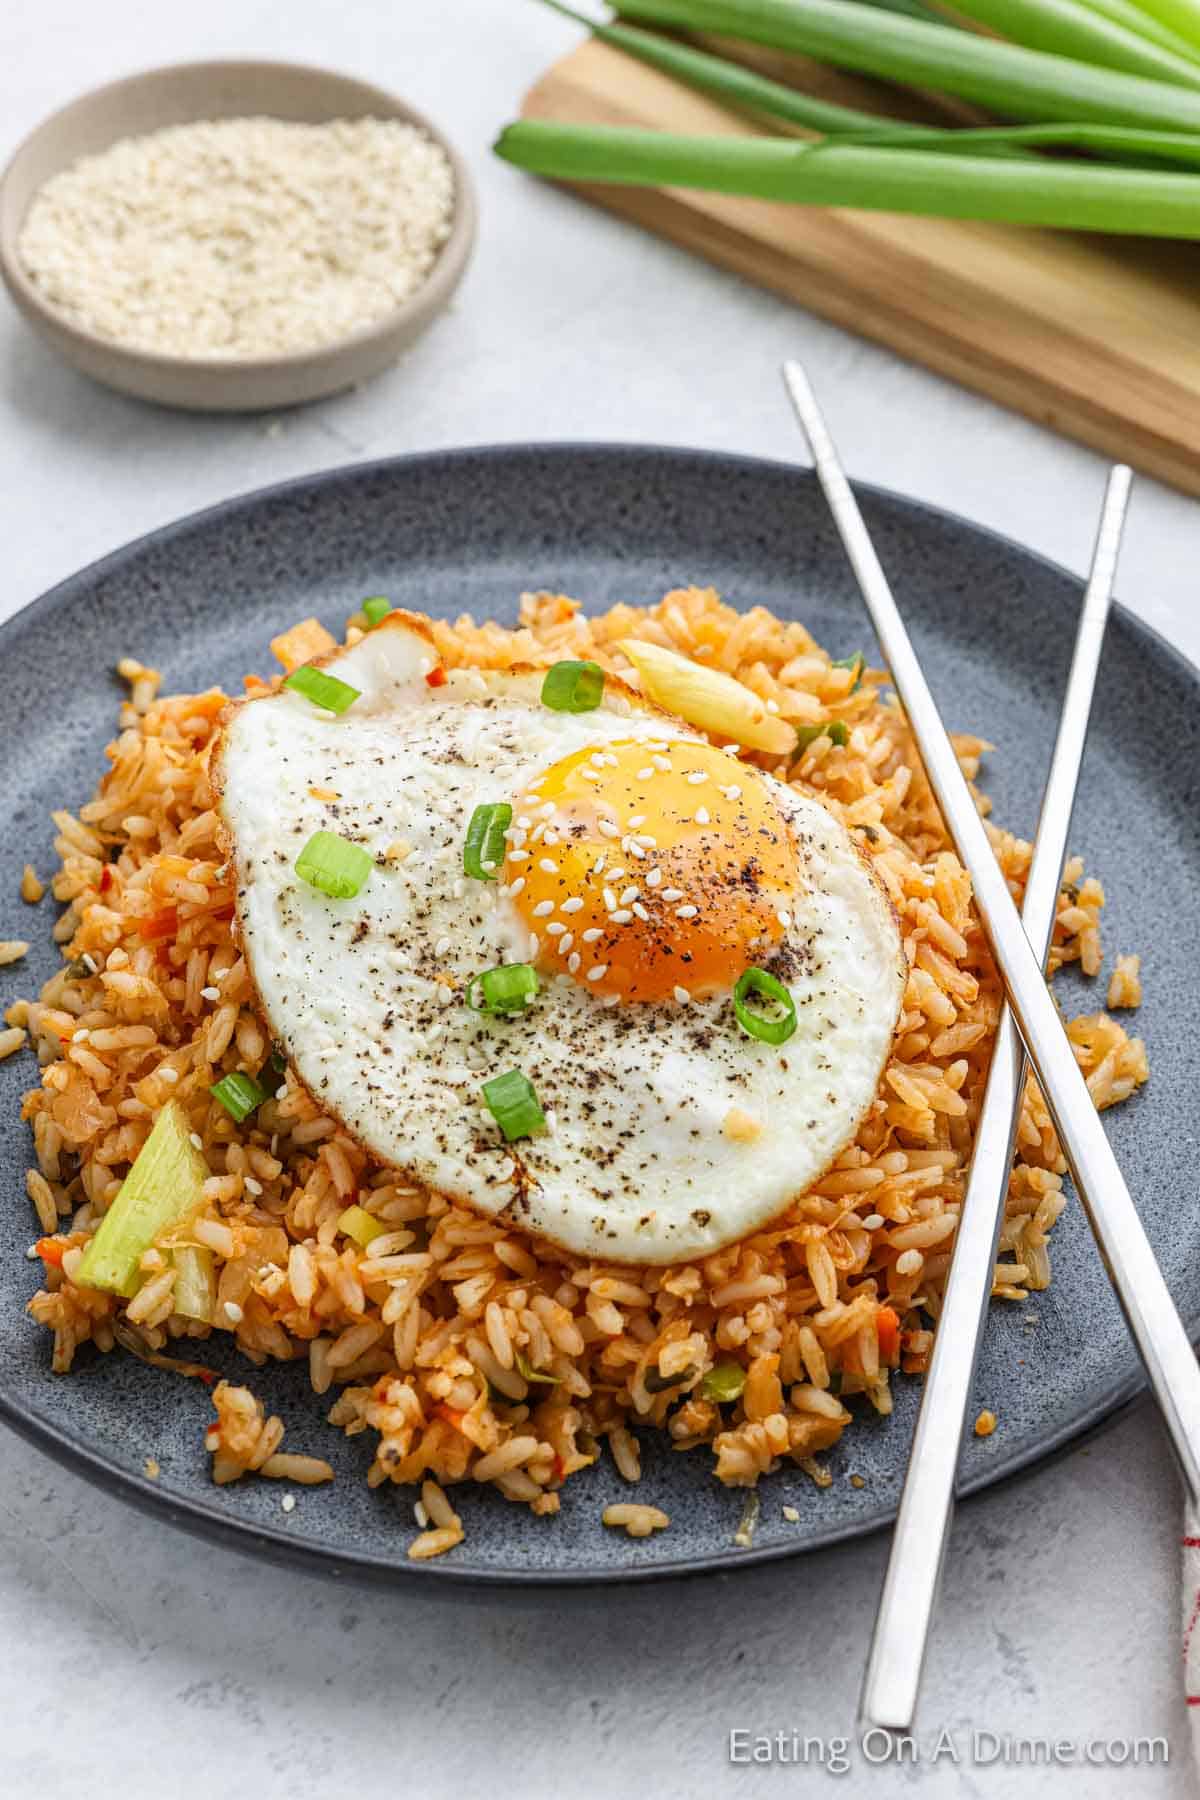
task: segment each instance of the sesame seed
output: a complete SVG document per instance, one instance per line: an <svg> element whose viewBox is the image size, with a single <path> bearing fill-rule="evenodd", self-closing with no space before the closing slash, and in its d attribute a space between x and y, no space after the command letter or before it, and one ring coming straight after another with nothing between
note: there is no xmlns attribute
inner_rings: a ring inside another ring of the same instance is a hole
<svg viewBox="0 0 1200 1800"><path fill-rule="evenodd" d="M558 949L558 953L565 956L570 951L574 941L573 934L568 932L559 938Z"/></svg>
<svg viewBox="0 0 1200 1800"><path fill-rule="evenodd" d="M571 974L577 974L581 963L580 953L573 951L569 957L568 962L568 969Z"/></svg>
<svg viewBox="0 0 1200 1800"><path fill-rule="evenodd" d="M630 828L635 828L645 823L646 814L639 814L630 817L628 824Z"/></svg>
<svg viewBox="0 0 1200 1800"><path fill-rule="evenodd" d="M645 848L637 842L631 839L626 846L628 853L638 860L644 860L646 853Z"/></svg>
<svg viewBox="0 0 1200 1800"><path fill-rule="evenodd" d="M631 905L633 901L638 899L640 890L636 885L632 885L625 888L621 895L620 903L623 907Z"/></svg>
<svg viewBox="0 0 1200 1800"><path fill-rule="evenodd" d="M213 1002L219 999L219 989L213 986L207 986L201 989L201 997L207 1001Z"/></svg>
<svg viewBox="0 0 1200 1800"><path fill-rule="evenodd" d="M695 905L687 904L676 908L675 917L685 920L697 916L698 909Z"/></svg>
<svg viewBox="0 0 1200 1800"><path fill-rule="evenodd" d="M483 870L490 873L495 871L498 865L495 860L489 859L481 859L480 865Z"/></svg>
<svg viewBox="0 0 1200 1800"><path fill-rule="evenodd" d="M195 1150L203 1150L203 1144L199 1134L194 1132L189 1135L189 1142Z"/></svg>
<svg viewBox="0 0 1200 1800"><path fill-rule="evenodd" d="M661 897L665 903L670 903L684 899L684 890L673 887L668 887L662 891Z"/></svg>
<svg viewBox="0 0 1200 1800"><path fill-rule="evenodd" d="M742 791L741 787L736 784L729 784L731 785L721 787L720 791L727 800L734 801L738 800L741 796Z"/></svg>
<svg viewBox="0 0 1200 1800"><path fill-rule="evenodd" d="M603 854L597 858L592 867L591 873L597 876L603 872L605 866L606 858Z"/></svg>
<svg viewBox="0 0 1200 1800"><path fill-rule="evenodd" d="M71 1039L71 1043L88 1043L90 1036L90 1031L86 1028L80 1028L73 1033Z"/></svg>
<svg viewBox="0 0 1200 1800"><path fill-rule="evenodd" d="M280 1504L284 1513L290 1514L296 1507L296 1497L289 1493L282 1496Z"/></svg>
<svg viewBox="0 0 1200 1800"><path fill-rule="evenodd" d="M558 872L558 865L552 860L548 858L544 858L539 861L538 868L545 873L554 874Z"/></svg>
<svg viewBox="0 0 1200 1800"><path fill-rule="evenodd" d="M554 903L550 900L542 900L533 908L533 915L538 918L548 917L554 911Z"/></svg>
<svg viewBox="0 0 1200 1800"><path fill-rule="evenodd" d="M594 965L588 972L586 979L590 982L596 982L600 980L607 974L609 965L605 964Z"/></svg>
<svg viewBox="0 0 1200 1800"><path fill-rule="evenodd" d="M610 882L614 883L626 875L627 871L624 866L617 866L612 868L608 871Z"/></svg>
<svg viewBox="0 0 1200 1800"><path fill-rule="evenodd" d="M583 932L582 939L583 943L592 944L599 940L603 935L603 930L598 927L591 927Z"/></svg>
<svg viewBox="0 0 1200 1800"><path fill-rule="evenodd" d="M688 773L686 777L686 781L688 785L697 786L705 783L708 779L708 775L706 771L700 770L695 770Z"/></svg>
<svg viewBox="0 0 1200 1800"><path fill-rule="evenodd" d="M546 927L547 933L552 937L556 937L560 936L565 932L566 928L560 921L553 920Z"/></svg>
<svg viewBox="0 0 1200 1800"><path fill-rule="evenodd" d="M576 896L568 899L562 903L560 910L565 914L570 915L582 910L584 903L582 899Z"/></svg>
<svg viewBox="0 0 1200 1800"><path fill-rule="evenodd" d="M620 908L610 914L611 923L621 925L628 923L632 919L633 915L632 911L624 908Z"/></svg>
<svg viewBox="0 0 1200 1800"><path fill-rule="evenodd" d="M168 1065L159 1068L157 1072L159 1079L165 1081L170 1085L174 1085L179 1079L179 1071Z"/></svg>
<svg viewBox="0 0 1200 1800"><path fill-rule="evenodd" d="M247 1176L243 1178L243 1183L245 1190L255 1197L261 1196L263 1190L263 1185L253 1177Z"/></svg>
<svg viewBox="0 0 1200 1800"><path fill-rule="evenodd" d="M451 938L447 935L443 935L437 939L434 948L434 952L436 956L441 957L445 955L451 947Z"/></svg>
<svg viewBox="0 0 1200 1800"><path fill-rule="evenodd" d="M584 767L579 772L582 778L595 782L603 781L604 777L602 770L594 769Z"/></svg>
<svg viewBox="0 0 1200 1800"><path fill-rule="evenodd" d="M791 915L789 911L785 909L779 909L776 916L781 926L786 929L790 928L792 921Z"/></svg>
<svg viewBox="0 0 1200 1800"><path fill-rule="evenodd" d="M669 772L671 768L671 764L665 755L654 755L653 760L655 768L663 772Z"/></svg>
<svg viewBox="0 0 1200 1800"><path fill-rule="evenodd" d="M507 890L509 896L514 898L525 888L525 876L519 876L510 884Z"/></svg>
<svg viewBox="0 0 1200 1800"><path fill-rule="evenodd" d="M223 1310L228 1319L235 1325L241 1322L244 1316L243 1308L237 1303L233 1301L226 1301L223 1306Z"/></svg>
<svg viewBox="0 0 1200 1800"><path fill-rule="evenodd" d="M602 892L603 902L606 908L610 913L616 909L617 901L615 893L611 887L605 886Z"/></svg>
<svg viewBox="0 0 1200 1800"><path fill-rule="evenodd" d="M639 902L634 902L632 909L634 916L643 921L648 921L649 914L646 908Z"/></svg>
<svg viewBox="0 0 1200 1800"><path fill-rule="evenodd" d="M643 781L648 780L652 778L655 772L653 765L642 768L637 771L636 779Z"/></svg>
<svg viewBox="0 0 1200 1800"><path fill-rule="evenodd" d="M704 807L700 807L694 816L695 822L700 825L708 825L711 821L710 815L708 809Z"/></svg>
<svg viewBox="0 0 1200 1800"><path fill-rule="evenodd" d="M779 713L779 708L778 704L774 699L768 698L765 703L767 713L775 715Z"/></svg>
<svg viewBox="0 0 1200 1800"><path fill-rule="evenodd" d="M530 836L530 842L539 842L543 840L546 834L547 826L545 822L541 822L535 826Z"/></svg>
<svg viewBox="0 0 1200 1800"><path fill-rule="evenodd" d="M614 839L618 838L621 834L618 826L609 820L601 819L597 821L597 829L604 836Z"/></svg>
<svg viewBox="0 0 1200 1800"><path fill-rule="evenodd" d="M538 810L538 815L543 819L548 818L553 816L556 809L554 802L545 802Z"/></svg>
<svg viewBox="0 0 1200 1800"><path fill-rule="evenodd" d="M862 1227L869 1231L874 1231L879 1229L885 1222L883 1216L878 1213L872 1213L862 1220Z"/></svg>
<svg viewBox="0 0 1200 1800"><path fill-rule="evenodd" d="M522 815L517 818L516 823L516 829L523 833L529 831L532 826L532 821L528 816Z"/></svg>
<svg viewBox="0 0 1200 1800"><path fill-rule="evenodd" d="M519 861L528 860L529 856L529 852L522 850L511 850L508 856L508 861Z"/></svg>
<svg viewBox="0 0 1200 1800"><path fill-rule="evenodd" d="M653 868L646 872L645 878L645 882L648 887L655 888L660 884L662 877L661 869Z"/></svg>
<svg viewBox="0 0 1200 1800"><path fill-rule="evenodd" d="M683 987L678 985L673 988L674 999L681 1005L686 1005L690 1002L691 996L689 991Z"/></svg>
<svg viewBox="0 0 1200 1800"><path fill-rule="evenodd" d="M605 760L605 752L601 750L596 750L591 753L589 757L589 761L596 766L603 767Z"/></svg>
<svg viewBox="0 0 1200 1800"><path fill-rule="evenodd" d="M653 848L657 847L657 840L653 835L642 833L633 838L632 842L645 848Z"/></svg>
<svg viewBox="0 0 1200 1800"><path fill-rule="evenodd" d="M443 1008L447 1007L452 1003L454 996L453 990L444 984L438 983L437 997L438 1005Z"/></svg>

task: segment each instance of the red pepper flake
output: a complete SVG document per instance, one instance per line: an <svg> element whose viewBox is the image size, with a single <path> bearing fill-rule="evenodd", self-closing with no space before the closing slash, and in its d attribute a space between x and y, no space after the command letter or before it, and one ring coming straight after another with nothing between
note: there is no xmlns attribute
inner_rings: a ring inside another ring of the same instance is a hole
<svg viewBox="0 0 1200 1800"><path fill-rule="evenodd" d="M99 883L99 891L103 894L109 892L114 885L115 879L111 865L105 864L101 872Z"/></svg>
<svg viewBox="0 0 1200 1800"><path fill-rule="evenodd" d="M426 684L432 688L437 688L446 684L447 678L446 672L443 666L437 665L425 675Z"/></svg>
<svg viewBox="0 0 1200 1800"><path fill-rule="evenodd" d="M565 1461L560 1453L555 1452L553 1462L553 1474L555 1481L562 1483L566 1477Z"/></svg>

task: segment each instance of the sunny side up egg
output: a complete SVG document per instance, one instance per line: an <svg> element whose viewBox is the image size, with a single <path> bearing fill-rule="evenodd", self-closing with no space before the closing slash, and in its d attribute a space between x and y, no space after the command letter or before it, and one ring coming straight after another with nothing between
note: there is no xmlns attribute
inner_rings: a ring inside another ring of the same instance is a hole
<svg viewBox="0 0 1200 1800"><path fill-rule="evenodd" d="M377 1159L416 1181L588 1257L659 1264L700 1257L763 1226L807 1188L851 1139L878 1090L907 976L897 920L847 831L820 805L711 744L610 676L593 711L554 711L541 700L543 672L438 671L429 631L416 616L397 613L321 666L359 694L339 717L287 688L231 707L213 761L214 784L238 884L237 929L269 1029L313 1098ZM361 847L366 879L354 897L332 898L297 874L297 858L320 830ZM763 1041L740 1024L733 993L748 967L766 971L796 1022L785 1042ZM530 1083L546 1127L510 1143L485 1099L484 1084L513 1070ZM482 972L516 964L535 967L538 987L516 1011L483 1011ZM478 807L511 806L506 832L472 878L463 851Z"/></svg>

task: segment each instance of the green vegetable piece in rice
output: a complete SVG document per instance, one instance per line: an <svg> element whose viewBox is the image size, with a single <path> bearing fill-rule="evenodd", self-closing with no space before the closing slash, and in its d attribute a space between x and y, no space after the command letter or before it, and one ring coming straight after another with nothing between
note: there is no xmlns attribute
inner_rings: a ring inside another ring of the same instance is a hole
<svg viewBox="0 0 1200 1800"><path fill-rule="evenodd" d="M208 1168L203 1156L192 1142L187 1118L178 1103L170 1100L164 1108L85 1252L75 1278L77 1283L132 1298L141 1284L140 1260L166 1230L200 1208Z"/></svg>
<svg viewBox="0 0 1200 1800"><path fill-rule="evenodd" d="M836 746L845 748L849 741L849 729L843 720L834 720L818 724L796 727L797 750L804 751L819 737L828 736Z"/></svg>
<svg viewBox="0 0 1200 1800"><path fill-rule="evenodd" d="M183 1245L172 1250L171 1259L177 1269L172 1298L174 1311L182 1317L211 1324L215 1314L216 1288L214 1258L211 1250L203 1246Z"/></svg>
<svg viewBox="0 0 1200 1800"><path fill-rule="evenodd" d="M359 1205L351 1205L339 1215L337 1223L339 1231L352 1238L361 1248L366 1249L374 1239L385 1232L385 1225Z"/></svg>
<svg viewBox="0 0 1200 1800"><path fill-rule="evenodd" d="M728 1360L717 1363L706 1374L700 1386L701 1395L720 1404L730 1403L738 1398L744 1389L747 1377L746 1369L736 1361Z"/></svg>
<svg viewBox="0 0 1200 1800"><path fill-rule="evenodd" d="M831 668L848 669L854 671L854 680L848 692L852 694L860 687L865 660L863 652L859 650L849 657L836 659L831 662Z"/></svg>
<svg viewBox="0 0 1200 1800"><path fill-rule="evenodd" d="M515 1363L517 1371L527 1383L540 1383L550 1385L558 1385L560 1378L535 1368L521 1350L517 1350L515 1356Z"/></svg>

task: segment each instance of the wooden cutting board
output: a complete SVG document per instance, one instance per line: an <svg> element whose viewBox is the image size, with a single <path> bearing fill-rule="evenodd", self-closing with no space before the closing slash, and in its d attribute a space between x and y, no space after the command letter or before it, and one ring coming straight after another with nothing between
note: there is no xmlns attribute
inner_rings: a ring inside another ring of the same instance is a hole
<svg viewBox="0 0 1200 1800"><path fill-rule="evenodd" d="M579 188L586 197L860 334L866 335L1035 419L1192 494L1200 494L1200 247L911 218L888 214L802 208L695 191L635 189L597 185ZM698 132L739 133L755 129L737 115L605 45L592 40L549 69L525 98L525 116ZM862 105L874 86L793 61L790 72L824 96Z"/></svg>

